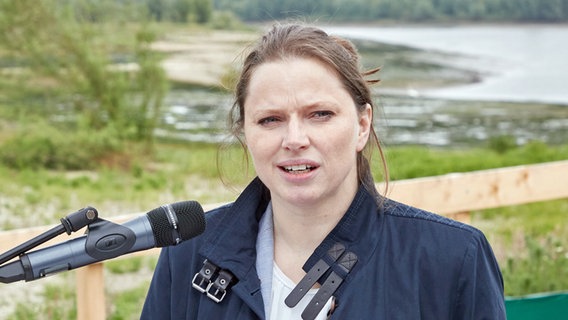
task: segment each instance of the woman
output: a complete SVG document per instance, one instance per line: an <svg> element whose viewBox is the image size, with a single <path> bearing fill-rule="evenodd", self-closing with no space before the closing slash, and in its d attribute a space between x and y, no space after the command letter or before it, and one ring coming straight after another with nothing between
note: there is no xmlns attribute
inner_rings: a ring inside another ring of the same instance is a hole
<svg viewBox="0 0 568 320"><path fill-rule="evenodd" d="M380 149L373 127L373 104L365 76L377 72L360 73L357 51L349 41L328 35L320 29L298 25L277 25L266 34L246 58L236 90L236 99L232 112L232 130L250 152L257 176L234 203L207 213L207 228L204 234L192 240L162 251L142 314L143 319L325 319L329 316L334 319L504 319L503 283L499 269L490 247L482 233L472 227L381 197L375 188L366 152L373 143Z"/></svg>

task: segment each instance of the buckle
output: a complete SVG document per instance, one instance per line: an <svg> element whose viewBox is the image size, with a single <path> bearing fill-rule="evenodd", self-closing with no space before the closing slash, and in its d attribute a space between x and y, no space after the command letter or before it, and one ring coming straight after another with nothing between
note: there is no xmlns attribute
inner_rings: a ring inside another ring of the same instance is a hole
<svg viewBox="0 0 568 320"><path fill-rule="evenodd" d="M195 275L192 280L192 286L199 291L203 293L207 292L212 283L211 281L212 277L216 274L220 267L218 267L207 260L205 260L202 269L197 273Z"/></svg>
<svg viewBox="0 0 568 320"><path fill-rule="evenodd" d="M234 276L230 271L220 268L206 259L203 263L204 264L200 271L196 273L192 280L192 287L201 292L202 293L206 293L207 297L217 303L221 302L226 295L228 288L234 281ZM215 278L215 282L211 280Z"/></svg>
<svg viewBox="0 0 568 320"><path fill-rule="evenodd" d="M234 276L228 271L223 269L219 272L218 276L215 281L216 282L211 282L207 288L207 296L211 299L217 303L221 302L224 298L227 292L227 288L232 282Z"/></svg>

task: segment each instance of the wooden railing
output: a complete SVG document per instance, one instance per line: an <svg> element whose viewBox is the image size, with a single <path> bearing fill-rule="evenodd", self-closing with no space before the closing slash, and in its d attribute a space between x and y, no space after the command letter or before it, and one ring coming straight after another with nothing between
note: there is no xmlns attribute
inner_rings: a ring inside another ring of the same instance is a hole
<svg viewBox="0 0 568 320"><path fill-rule="evenodd" d="M462 173L449 174L440 176L390 182L388 197L426 210L449 216L469 224L469 211L515 205L550 200L568 198L568 160L555 162ZM78 318L82 320L89 319L97 320L106 318L103 263L98 263L76 269L76 287ZM42 233L52 226L39 227L0 232L0 252L4 252ZM160 249L152 249L123 256L130 257L137 255L156 255ZM120 223L139 215L139 214L108 219ZM70 239L66 236L62 241L61 235L43 245L45 246ZM218 206L218 204L203 205L205 210ZM384 187L379 183L379 190Z"/></svg>

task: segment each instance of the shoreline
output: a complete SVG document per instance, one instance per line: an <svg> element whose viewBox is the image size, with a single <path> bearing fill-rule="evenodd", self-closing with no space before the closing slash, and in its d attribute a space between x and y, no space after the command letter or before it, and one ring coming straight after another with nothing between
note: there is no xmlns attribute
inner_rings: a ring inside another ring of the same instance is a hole
<svg viewBox="0 0 568 320"><path fill-rule="evenodd" d="M365 40L417 49L425 53L445 55L438 63L444 67L471 71L479 74L479 81L469 84L456 86L451 84L434 90L419 90L418 95L449 100L528 102L535 102L547 104L568 105L568 96L563 84L568 73L568 68L561 53L566 48L562 40L568 31L568 24L481 24L455 24L447 27L429 24L421 25L398 24L390 26L374 25L350 25L330 26L326 31L353 39Z"/></svg>
<svg viewBox="0 0 568 320"><path fill-rule="evenodd" d="M224 87L223 78L229 76L236 67L236 63L246 49L247 45L258 37L257 33L250 31L234 31L209 30L205 31L194 31L186 33L177 32L153 43L152 47L155 51L169 55L163 60L162 64L170 80L175 82L205 86Z"/></svg>

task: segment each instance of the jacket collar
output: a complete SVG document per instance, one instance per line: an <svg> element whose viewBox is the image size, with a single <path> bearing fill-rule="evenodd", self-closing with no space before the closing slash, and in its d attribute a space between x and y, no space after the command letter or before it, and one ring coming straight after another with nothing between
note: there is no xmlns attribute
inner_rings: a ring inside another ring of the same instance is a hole
<svg viewBox="0 0 568 320"><path fill-rule="evenodd" d="M340 243L345 246L345 250L354 253L357 257L357 263L351 273L351 275L368 262L376 249L378 245L380 231L379 227L380 223L379 209L376 199L362 186L360 186L348 210L336 226L318 247L304 265L303 268L307 273L320 259L326 260L327 253L335 243Z"/></svg>
<svg viewBox="0 0 568 320"><path fill-rule="evenodd" d="M224 269L230 270L246 288L249 293L260 291L260 282L255 268L256 256L256 243L259 226L259 221L269 202L270 198L267 189L259 179L255 178L242 193L233 204L229 206L215 230L204 243L200 251L202 255ZM375 198L366 191L364 187L360 186L348 210L338 224L318 247L307 261L303 267L306 272L318 261L323 258L331 247L338 242L345 246L347 251L355 253L359 260L351 273L356 272L362 265L366 264L377 246L379 235L378 225L379 221L378 209Z"/></svg>

